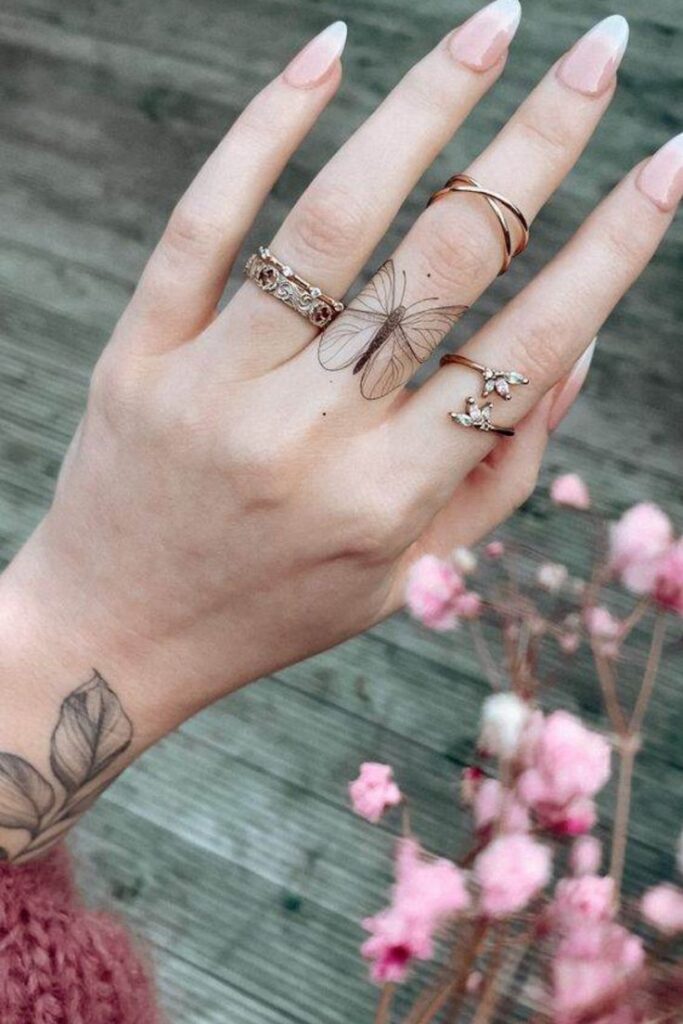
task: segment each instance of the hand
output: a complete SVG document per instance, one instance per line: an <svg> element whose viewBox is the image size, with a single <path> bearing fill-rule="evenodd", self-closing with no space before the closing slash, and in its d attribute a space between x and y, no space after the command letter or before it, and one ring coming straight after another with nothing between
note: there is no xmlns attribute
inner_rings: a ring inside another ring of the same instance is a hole
<svg viewBox="0 0 683 1024"><path fill-rule="evenodd" d="M0 595L13 636L51 652L41 673L63 697L87 665L96 665L126 698L142 746L218 695L361 631L400 607L407 568L420 553L476 542L526 498L533 488L549 431L572 401L587 369L587 348L607 315L650 258L672 218L683 187L683 145L680 137L622 180L557 257L461 350L479 363L525 373L531 381L493 409L494 420L518 430L513 441L456 425L447 415L480 391L481 379L467 367L446 366L416 392L405 387L425 350L435 347L451 322L496 278L501 258L500 228L481 196L448 196L424 211L363 296L370 305L424 302L421 308L444 307L413 346L384 343L368 374L352 372L373 336L354 302L320 340L312 324L247 281L225 309L216 309L242 241L280 172L338 86L344 31L336 24L311 43L247 108L182 197L95 371L87 412L66 458L50 513L1 580ZM439 44L403 81L321 172L287 217L270 248L297 272L335 297L347 292L415 183L503 68L520 12L516 0L499 0ZM623 19L607 19L560 60L468 172L534 217L575 163L610 101L626 39ZM355 356L347 367L340 353L345 344Z"/></svg>

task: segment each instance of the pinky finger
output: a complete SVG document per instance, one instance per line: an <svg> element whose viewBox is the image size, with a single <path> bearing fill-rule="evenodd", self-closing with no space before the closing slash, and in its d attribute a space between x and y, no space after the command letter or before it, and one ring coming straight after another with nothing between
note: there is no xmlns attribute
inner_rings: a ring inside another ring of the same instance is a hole
<svg viewBox="0 0 683 1024"><path fill-rule="evenodd" d="M259 210L284 167L336 91L341 77L340 57L346 38L346 25L338 21L319 34L293 59L286 69L251 101L177 203L162 237L148 263L126 315L134 320L139 343L154 352L172 348L196 334L212 319L234 259Z"/></svg>

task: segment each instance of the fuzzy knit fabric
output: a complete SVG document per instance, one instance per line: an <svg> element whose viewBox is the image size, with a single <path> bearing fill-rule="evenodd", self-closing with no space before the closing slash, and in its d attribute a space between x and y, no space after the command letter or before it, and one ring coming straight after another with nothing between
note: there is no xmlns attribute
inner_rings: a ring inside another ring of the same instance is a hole
<svg viewBox="0 0 683 1024"><path fill-rule="evenodd" d="M0 1024L161 1024L148 967L123 925L110 915L83 907L74 885L69 858L65 848L58 848L43 858L21 866L0 863Z"/></svg>

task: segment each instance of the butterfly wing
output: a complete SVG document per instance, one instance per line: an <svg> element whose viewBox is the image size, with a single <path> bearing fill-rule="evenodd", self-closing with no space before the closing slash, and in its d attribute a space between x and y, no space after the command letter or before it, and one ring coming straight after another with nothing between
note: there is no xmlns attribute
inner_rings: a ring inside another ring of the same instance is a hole
<svg viewBox="0 0 683 1024"><path fill-rule="evenodd" d="M367 349L394 307L395 295L395 274L393 260L388 260L380 268L368 284L346 309L323 333L320 339L318 350L319 361L324 368L334 371L343 369L355 363Z"/></svg>
<svg viewBox="0 0 683 1024"><path fill-rule="evenodd" d="M428 358L457 320L467 311L468 306L446 306L408 312L402 320L402 327L415 358L420 364Z"/></svg>

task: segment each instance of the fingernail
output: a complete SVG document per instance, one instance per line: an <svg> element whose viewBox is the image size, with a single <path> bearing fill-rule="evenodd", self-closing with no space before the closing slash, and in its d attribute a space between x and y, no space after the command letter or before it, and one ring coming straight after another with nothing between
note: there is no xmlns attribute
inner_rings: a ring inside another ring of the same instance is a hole
<svg viewBox="0 0 683 1024"><path fill-rule="evenodd" d="M494 66L506 52L519 24L521 16L521 8L519 0L496 0L479 11L454 32L450 40L450 52L455 59L475 71L485 71Z"/></svg>
<svg viewBox="0 0 683 1024"><path fill-rule="evenodd" d="M575 363L553 404L548 419L548 429L553 432L565 417L576 399L584 383L592 361L597 341L597 336Z"/></svg>
<svg viewBox="0 0 683 1024"><path fill-rule="evenodd" d="M597 96L604 92L613 80L623 57L629 39L629 26L625 18L619 15L613 15L602 20L580 39L564 57L558 67L558 76L566 86L583 94L591 96Z"/></svg>
<svg viewBox="0 0 683 1024"><path fill-rule="evenodd" d="M640 171L637 180L638 189L663 211L672 211L683 198L683 132L672 139L656 152Z"/></svg>
<svg viewBox="0 0 683 1024"><path fill-rule="evenodd" d="M291 85L297 88L309 88L318 84L324 77L343 52L347 36L347 25L342 21L337 21L329 26L307 44L293 59L284 71L284 79Z"/></svg>

